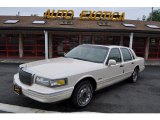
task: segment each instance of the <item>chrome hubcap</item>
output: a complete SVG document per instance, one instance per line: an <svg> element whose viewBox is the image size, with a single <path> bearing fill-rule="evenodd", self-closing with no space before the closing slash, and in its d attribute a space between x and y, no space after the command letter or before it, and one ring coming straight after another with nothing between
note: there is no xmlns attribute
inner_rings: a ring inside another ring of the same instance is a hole
<svg viewBox="0 0 160 120"><path fill-rule="evenodd" d="M84 106L87 105L90 101L92 97L92 91L91 87L87 85L83 85L80 89L78 93L78 94L77 98L78 97L77 101L78 99L78 103L80 106Z"/></svg>

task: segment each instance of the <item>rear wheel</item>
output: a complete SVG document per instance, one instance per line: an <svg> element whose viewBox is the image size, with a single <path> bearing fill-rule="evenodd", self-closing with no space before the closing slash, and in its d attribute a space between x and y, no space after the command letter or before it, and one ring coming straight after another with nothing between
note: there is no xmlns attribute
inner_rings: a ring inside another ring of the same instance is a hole
<svg viewBox="0 0 160 120"><path fill-rule="evenodd" d="M136 83L138 79L139 71L140 70L136 67L133 72L131 78L130 77L131 82Z"/></svg>
<svg viewBox="0 0 160 120"><path fill-rule="evenodd" d="M71 100L72 98L72 102L75 107L81 108L85 107L89 104L92 99L93 93L93 87L91 83L92 82L87 81L83 81L78 84L73 92L72 96Z"/></svg>

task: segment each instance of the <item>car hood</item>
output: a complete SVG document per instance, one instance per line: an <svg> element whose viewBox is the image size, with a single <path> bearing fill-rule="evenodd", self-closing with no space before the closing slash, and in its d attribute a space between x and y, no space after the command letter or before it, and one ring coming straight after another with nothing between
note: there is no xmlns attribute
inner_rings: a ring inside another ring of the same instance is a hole
<svg viewBox="0 0 160 120"><path fill-rule="evenodd" d="M30 72L43 77L54 78L65 77L73 75L78 74L95 70L103 66L103 64L101 63L95 63L87 61L79 60L70 58L60 57L59 58L55 58L51 59L43 60L38 61L25 64L24 64L19 67L23 67L23 69Z"/></svg>

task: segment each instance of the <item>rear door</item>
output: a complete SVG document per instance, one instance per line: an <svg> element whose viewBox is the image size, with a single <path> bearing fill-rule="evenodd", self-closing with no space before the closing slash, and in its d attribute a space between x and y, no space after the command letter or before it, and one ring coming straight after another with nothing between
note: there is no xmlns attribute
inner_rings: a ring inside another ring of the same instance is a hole
<svg viewBox="0 0 160 120"><path fill-rule="evenodd" d="M133 72L134 68L134 62L130 52L128 48L120 48L121 50L122 55L123 57L122 56L123 60L122 66L123 68L123 77L124 79L130 77Z"/></svg>

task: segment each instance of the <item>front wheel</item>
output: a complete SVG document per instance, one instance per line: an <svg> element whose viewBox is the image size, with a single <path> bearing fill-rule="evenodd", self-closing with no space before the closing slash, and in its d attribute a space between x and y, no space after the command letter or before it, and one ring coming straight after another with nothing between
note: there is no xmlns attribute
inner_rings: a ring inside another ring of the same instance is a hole
<svg viewBox="0 0 160 120"><path fill-rule="evenodd" d="M78 84L73 92L72 96L71 100L72 98L72 102L75 107L81 108L85 107L89 104L92 99L93 93L93 87L91 83L92 82L87 81L83 81Z"/></svg>
<svg viewBox="0 0 160 120"><path fill-rule="evenodd" d="M138 79L139 72L138 68L135 68L130 79L132 81L130 82L136 83Z"/></svg>

